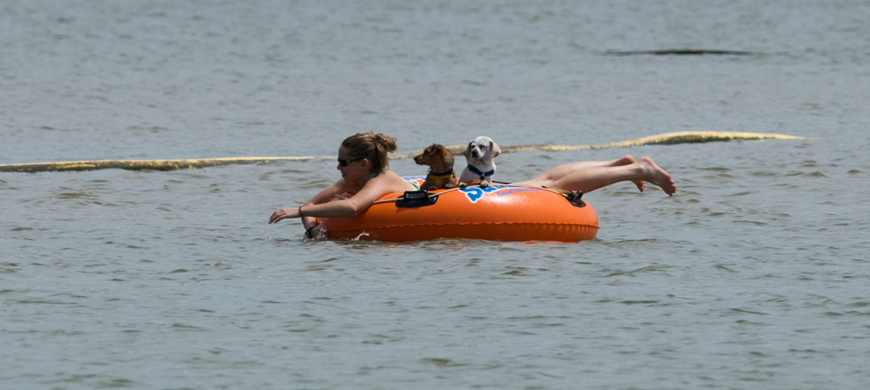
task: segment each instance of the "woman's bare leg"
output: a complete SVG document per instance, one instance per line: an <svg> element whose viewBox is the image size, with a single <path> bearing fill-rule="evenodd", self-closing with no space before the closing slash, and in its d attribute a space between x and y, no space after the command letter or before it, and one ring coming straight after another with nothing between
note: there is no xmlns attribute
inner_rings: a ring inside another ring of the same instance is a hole
<svg viewBox="0 0 870 390"><path fill-rule="evenodd" d="M600 164L584 162L566 164L549 170L534 179L514 184L522 184L536 186L544 186L566 190L576 190L588 192L622 181L632 181L636 183L645 181L652 183L662 188L665 193L672 195L677 191L673 180L669 174L655 164L653 160L648 157L644 157L633 163L618 165L610 163ZM616 161L626 161L624 157Z"/></svg>
<svg viewBox="0 0 870 390"><path fill-rule="evenodd" d="M617 159L609 161L583 161L564 164L550 169L533 179L522 183L529 185L544 186L551 186L552 183L577 171L595 167L612 167L628 165L635 163L635 160L630 154ZM639 179L630 179L637 187L639 191L643 192L645 188L644 181Z"/></svg>

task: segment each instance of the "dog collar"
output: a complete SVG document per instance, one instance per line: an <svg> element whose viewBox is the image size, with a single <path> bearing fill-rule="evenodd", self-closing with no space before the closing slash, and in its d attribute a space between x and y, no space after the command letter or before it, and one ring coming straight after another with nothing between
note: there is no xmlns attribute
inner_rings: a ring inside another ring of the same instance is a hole
<svg viewBox="0 0 870 390"><path fill-rule="evenodd" d="M468 165L468 169L472 171L474 173L480 176L480 179L483 180L488 176L492 176L495 172L495 170L494 169L490 171L484 172L471 165Z"/></svg>
<svg viewBox="0 0 870 390"><path fill-rule="evenodd" d="M430 170L428 174L427 173L427 178L434 180L437 180L445 178L455 178L455 171L453 170L441 173L434 173Z"/></svg>

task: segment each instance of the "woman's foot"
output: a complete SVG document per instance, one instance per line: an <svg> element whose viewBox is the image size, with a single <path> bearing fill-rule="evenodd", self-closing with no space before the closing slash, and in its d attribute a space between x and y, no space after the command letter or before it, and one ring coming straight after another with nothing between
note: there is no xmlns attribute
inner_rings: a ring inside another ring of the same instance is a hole
<svg viewBox="0 0 870 390"><path fill-rule="evenodd" d="M626 155L622 157L613 161L611 165L614 166L618 166L629 165L635 163L635 159L630 155ZM631 180L636 186L641 193L645 190L645 184L643 180L635 179Z"/></svg>
<svg viewBox="0 0 870 390"><path fill-rule="evenodd" d="M658 166L655 163L650 157L642 157L638 162L638 163L642 170L642 176L646 181L661 187L664 192L670 196L672 196L676 191L676 187L673 179L668 173Z"/></svg>

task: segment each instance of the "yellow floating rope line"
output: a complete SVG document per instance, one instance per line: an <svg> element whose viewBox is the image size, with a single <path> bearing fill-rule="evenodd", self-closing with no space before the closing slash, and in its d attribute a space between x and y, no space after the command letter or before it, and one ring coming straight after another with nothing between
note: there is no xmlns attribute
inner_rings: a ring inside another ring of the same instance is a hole
<svg viewBox="0 0 870 390"><path fill-rule="evenodd" d="M23 172L27 173L51 171L81 171L107 169L115 168L129 170L152 170L167 171L183 169L200 168L226 165L267 163L277 161L308 161L315 157L239 157L237 158L180 159L148 160L105 160L83 161L53 162L14 164L0 165L0 172Z"/></svg>
<svg viewBox="0 0 870 390"><path fill-rule="evenodd" d="M588 150L651 145L667 145L687 143L697 143L718 142L736 140L758 140L767 139L790 140L802 140L807 137L770 133L732 132L702 131L685 131L683 132L674 132L649 136L633 140L603 144L579 145L543 145L537 144L509 146L500 146L502 153L510 153L527 150L557 151ZM423 152L422 150L394 156L390 159L397 159L410 158ZM454 154L460 154L466 149L464 145L446 147Z"/></svg>
<svg viewBox="0 0 870 390"><path fill-rule="evenodd" d="M51 171L80 171L106 169L147 170L165 171L239 164L260 164L278 161L304 161L316 159L331 159L335 157L242 157L191 159L131 160L108 160L53 162L14 164L0 164L0 172L23 172L27 173ZM760 140L764 139L795 140L807 139L806 137L769 133L698 131L685 131L660 134L627 141L603 144L583 145L529 145L501 146L502 153L510 153L527 150L558 151L587 150L650 145L668 145L686 143L700 143L739 140ZM392 156L391 159L403 159L413 157L423 151L416 151ZM447 147L453 154L460 154L465 149L465 145Z"/></svg>

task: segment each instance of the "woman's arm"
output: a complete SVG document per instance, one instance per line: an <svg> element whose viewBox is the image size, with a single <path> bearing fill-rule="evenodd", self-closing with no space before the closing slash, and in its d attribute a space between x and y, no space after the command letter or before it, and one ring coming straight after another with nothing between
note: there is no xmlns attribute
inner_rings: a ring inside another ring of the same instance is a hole
<svg viewBox="0 0 870 390"><path fill-rule="evenodd" d="M310 200L300 207L280 209L271 215L269 223L275 223L283 219L303 217L303 225L308 229L314 221L312 217L326 218L335 217L348 217L356 215L368 209L379 198L389 193L406 191L412 186L393 173L388 171L375 178L368 180L361 190L350 198L342 200L332 200L337 192L343 191L345 186L342 178L335 184L323 190Z"/></svg>
<svg viewBox="0 0 870 390"><path fill-rule="evenodd" d="M403 191L398 188L392 188L391 182L385 174L378 177L368 180L361 190L350 198L342 200L331 200L336 194L343 189L343 179L328 188L323 190L310 200L298 208L286 208L276 211L270 218L269 223L276 223L283 219L303 217L303 224L307 228L314 222L312 217L326 218L333 217L348 217L353 216L367 209L378 199L387 193Z"/></svg>
<svg viewBox="0 0 870 390"><path fill-rule="evenodd" d="M346 184L343 178L340 178L337 182L321 191L301 206L306 208L312 205L326 203L332 201L339 192L343 192ZM300 217L304 229L306 229L306 234L308 234L312 228L316 226L316 218L312 216L308 216L303 213Z"/></svg>
<svg viewBox="0 0 870 390"><path fill-rule="evenodd" d="M320 203L302 205L302 211L304 216L324 218L341 217L350 217L358 214L366 210L379 198L388 193L400 191L391 186L389 180L379 177L368 180L365 184L358 192L348 199L336 200Z"/></svg>
<svg viewBox="0 0 870 390"><path fill-rule="evenodd" d="M275 223L288 218L301 218L303 225L307 230L314 222L314 217L304 211L300 214L301 208L307 209L313 205L326 203L333 199L337 193L343 190L345 186L343 177L335 183L325 188L319 192L300 207L294 208L285 208L275 211L270 217L269 224Z"/></svg>

